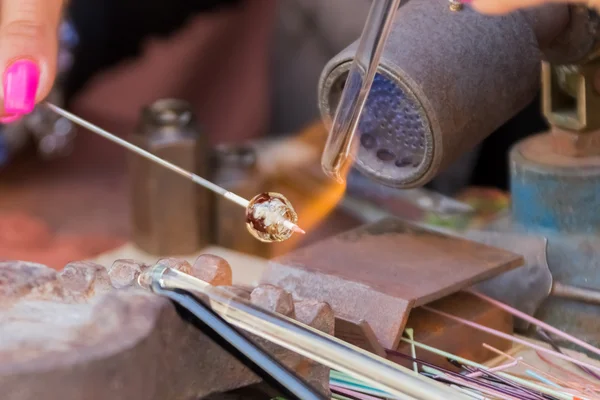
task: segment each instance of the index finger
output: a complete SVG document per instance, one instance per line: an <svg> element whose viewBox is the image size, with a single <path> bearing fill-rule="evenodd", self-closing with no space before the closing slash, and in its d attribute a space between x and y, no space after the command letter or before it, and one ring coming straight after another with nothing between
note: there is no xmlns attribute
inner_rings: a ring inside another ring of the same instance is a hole
<svg viewBox="0 0 600 400"><path fill-rule="evenodd" d="M51 89L55 79L58 48L58 32L64 0L1 0L0 27L0 66L3 70L3 103L5 114L23 115L32 111L36 103L40 101L47 96Z"/></svg>
<svg viewBox="0 0 600 400"><path fill-rule="evenodd" d="M494 15L504 14L524 8L528 8L550 3L573 3L599 5L600 0L595 1L583 0L472 0L474 1L469 1L472 5L474 9L482 13Z"/></svg>

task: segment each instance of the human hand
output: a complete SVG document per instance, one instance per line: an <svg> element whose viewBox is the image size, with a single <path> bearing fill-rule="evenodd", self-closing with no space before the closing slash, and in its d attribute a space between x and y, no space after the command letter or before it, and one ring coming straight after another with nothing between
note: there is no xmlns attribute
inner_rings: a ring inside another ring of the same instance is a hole
<svg viewBox="0 0 600 400"><path fill-rule="evenodd" d="M61 12L66 0L0 0L0 65L3 69L2 96L0 100L0 123L14 122L23 116L33 111L36 104L42 100L49 94L55 79L58 48L58 31L61 18Z"/></svg>
<svg viewBox="0 0 600 400"><path fill-rule="evenodd" d="M461 2L471 4L474 9L485 14L505 14L519 9L537 6L549 3L563 3L584 4L591 8L595 8L596 10L600 10L600 0L464 0Z"/></svg>

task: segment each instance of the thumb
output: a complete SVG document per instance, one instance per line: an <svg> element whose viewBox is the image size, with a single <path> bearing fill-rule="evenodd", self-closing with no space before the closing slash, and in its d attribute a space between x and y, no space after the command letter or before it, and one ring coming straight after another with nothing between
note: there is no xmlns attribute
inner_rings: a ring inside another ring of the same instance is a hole
<svg viewBox="0 0 600 400"><path fill-rule="evenodd" d="M0 113L3 117L0 122L4 122L8 119L15 119L34 110L35 105L49 94L55 79L58 47L58 30L64 0L0 0L0 68L3 68L2 83L2 96L0 106Z"/></svg>

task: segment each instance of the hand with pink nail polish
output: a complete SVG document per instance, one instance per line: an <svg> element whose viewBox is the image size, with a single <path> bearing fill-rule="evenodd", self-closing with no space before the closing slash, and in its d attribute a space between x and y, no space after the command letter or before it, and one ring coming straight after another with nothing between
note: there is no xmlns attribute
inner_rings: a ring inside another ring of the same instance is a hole
<svg viewBox="0 0 600 400"><path fill-rule="evenodd" d="M600 0L466 0L462 2L472 4L474 9L482 13L496 15L509 13L516 10L526 8L533 7L549 3L562 3L583 4L600 11Z"/></svg>
<svg viewBox="0 0 600 400"><path fill-rule="evenodd" d="M58 51L58 32L64 0L0 0L2 15L0 30L0 65L3 69L2 82L2 95L0 105L0 123L10 123L33 111L36 105L48 95L54 83Z"/></svg>

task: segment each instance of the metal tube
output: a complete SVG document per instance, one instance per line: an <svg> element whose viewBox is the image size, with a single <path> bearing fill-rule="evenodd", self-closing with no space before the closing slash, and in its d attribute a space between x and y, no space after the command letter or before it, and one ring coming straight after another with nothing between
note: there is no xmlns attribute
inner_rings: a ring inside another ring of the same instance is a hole
<svg viewBox="0 0 600 400"><path fill-rule="evenodd" d="M108 140L159 165L176 173L238 204L243 207L248 207L248 200L242 198L197 175L187 171L133 144L128 141L121 138L96 126L85 120L69 112L50 103L46 103L47 107L56 113Z"/></svg>
<svg viewBox="0 0 600 400"><path fill-rule="evenodd" d="M240 196L225 189L213 183L206 179L185 170L123 139L51 103L46 103L46 106L56 113L102 137L118 145L182 176L201 186L218 194L238 205L247 209L250 204L249 200L245 199ZM287 228L295 232L304 234L305 232L294 223L288 220L283 220L283 225Z"/></svg>
<svg viewBox="0 0 600 400"><path fill-rule="evenodd" d="M592 289L581 288L569 285L565 285L557 282L554 282L552 290L551 295L556 297L578 301L589 304L600 305L600 291Z"/></svg>

